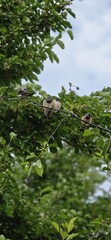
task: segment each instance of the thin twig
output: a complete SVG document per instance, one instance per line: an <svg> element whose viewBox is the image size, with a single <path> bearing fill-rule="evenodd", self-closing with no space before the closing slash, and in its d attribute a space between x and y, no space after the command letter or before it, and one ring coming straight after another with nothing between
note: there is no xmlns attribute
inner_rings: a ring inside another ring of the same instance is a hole
<svg viewBox="0 0 111 240"><path fill-rule="evenodd" d="M63 122L67 117L66 115L60 122L57 126L53 132L50 136L48 140L47 139L47 143L48 143L55 133Z"/></svg>
<svg viewBox="0 0 111 240"><path fill-rule="evenodd" d="M42 148L41 151L37 157L37 161L40 157L41 155L45 150L47 146L48 148L48 145L47 144L48 144L50 140L53 136L59 127L62 123L67 117L66 115L60 122L55 129L46 142L46 143Z"/></svg>

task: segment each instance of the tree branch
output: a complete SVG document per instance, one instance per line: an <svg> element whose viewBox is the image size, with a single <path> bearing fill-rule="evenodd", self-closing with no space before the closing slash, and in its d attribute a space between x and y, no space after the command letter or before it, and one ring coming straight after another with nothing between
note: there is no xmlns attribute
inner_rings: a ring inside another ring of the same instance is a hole
<svg viewBox="0 0 111 240"><path fill-rule="evenodd" d="M58 110L60 111L53 109L51 109L47 107L45 107L41 104L32 100L31 101L28 97L28 102L30 102L36 105L37 105L42 108L46 108L51 110L55 112L60 112L64 113L69 114L80 121L87 123L85 122L87 121L82 120L79 116L75 114L71 111L69 110ZM111 133L111 130L108 129L100 126L101 125L97 125L93 123L89 123L89 126L93 126L92 127L100 129L107 132ZM10 100L13 99L13 98L8 99ZM20 99L21 98L18 99L19 101ZM14 98L15 99L16 99L18 98ZM21 100L23 100L22 98Z"/></svg>
<svg viewBox="0 0 111 240"><path fill-rule="evenodd" d="M87 122L83 120L77 115L72 112L73 111L67 110L58 110L60 111L53 109L50 109L55 112L60 112L69 114L75 118L83 122L87 123ZM93 123L89 123L89 127L90 126L103 130L108 132L111 133L111 130L108 129L100 126ZM42 107L44 106L42 105L37 102L31 100L29 101L43 108L45 108L49 109L51 108L46 107Z"/></svg>

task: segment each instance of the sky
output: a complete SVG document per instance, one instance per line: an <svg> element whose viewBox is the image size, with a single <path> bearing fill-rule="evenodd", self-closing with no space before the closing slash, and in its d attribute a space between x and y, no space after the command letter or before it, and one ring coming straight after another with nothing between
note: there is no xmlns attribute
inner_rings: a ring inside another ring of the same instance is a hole
<svg viewBox="0 0 111 240"><path fill-rule="evenodd" d="M111 87L111 0L85 0L81 1L77 0L74 0L71 7L76 15L76 19L70 17L70 19L74 36L74 40L70 39L67 33L64 33L62 40L65 44L65 49L63 50L57 46L53 48L55 52L59 58L60 62L58 65L56 62L52 63L48 59L45 63L43 72L39 76L39 83L45 91L49 94L57 96L60 91L62 86L64 86L68 94L69 91L69 81L80 88L78 91L73 88L79 96L88 95L92 92L96 91L101 90L105 87Z"/></svg>

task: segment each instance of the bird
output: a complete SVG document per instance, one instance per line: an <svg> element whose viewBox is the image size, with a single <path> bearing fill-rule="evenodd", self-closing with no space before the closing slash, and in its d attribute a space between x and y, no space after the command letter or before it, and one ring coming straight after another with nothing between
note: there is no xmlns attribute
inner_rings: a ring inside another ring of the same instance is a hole
<svg viewBox="0 0 111 240"><path fill-rule="evenodd" d="M52 110L54 105L53 98L51 96L47 96L47 98L43 100L43 106L44 112L44 116L48 118L50 117L51 118L53 114L53 111Z"/></svg>
<svg viewBox="0 0 111 240"><path fill-rule="evenodd" d="M20 88L17 93L19 97L20 96L22 98L28 97L33 95L35 92L29 92L25 87L24 89Z"/></svg>
<svg viewBox="0 0 111 240"><path fill-rule="evenodd" d="M61 107L61 103L59 98L57 96L57 98L53 100L53 109L57 111L59 111L59 110Z"/></svg>
<svg viewBox="0 0 111 240"><path fill-rule="evenodd" d="M81 125L80 130L84 130L88 127L86 126L90 126L89 125L92 121L92 117L90 113L86 113L81 119L82 120L83 120L82 122L81 120ZM83 122L84 120L86 122Z"/></svg>

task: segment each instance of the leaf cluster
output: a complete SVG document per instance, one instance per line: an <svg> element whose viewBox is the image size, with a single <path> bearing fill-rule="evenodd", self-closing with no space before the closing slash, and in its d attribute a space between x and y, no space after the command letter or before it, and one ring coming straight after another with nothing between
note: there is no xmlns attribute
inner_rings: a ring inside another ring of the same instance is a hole
<svg viewBox="0 0 111 240"><path fill-rule="evenodd" d="M44 61L49 57L52 63L54 61L59 62L57 55L53 52L53 47L56 43L62 48L64 48L64 44L61 40L62 34L66 29L71 39L74 37L71 31L72 26L68 20L68 16L69 14L75 17L74 13L72 11L68 6L71 4L72 0L64 1L66 0L56 1L47 1L49 0L42 1L38 1L34 0L30 1L13 0L9 1L5 0L0 3L0 14L1 18L0 21L0 46L1 50L0 55L0 73L1 85L8 85L16 83L20 83L22 79L33 81L34 79L38 79L37 75L43 70L44 66Z"/></svg>

